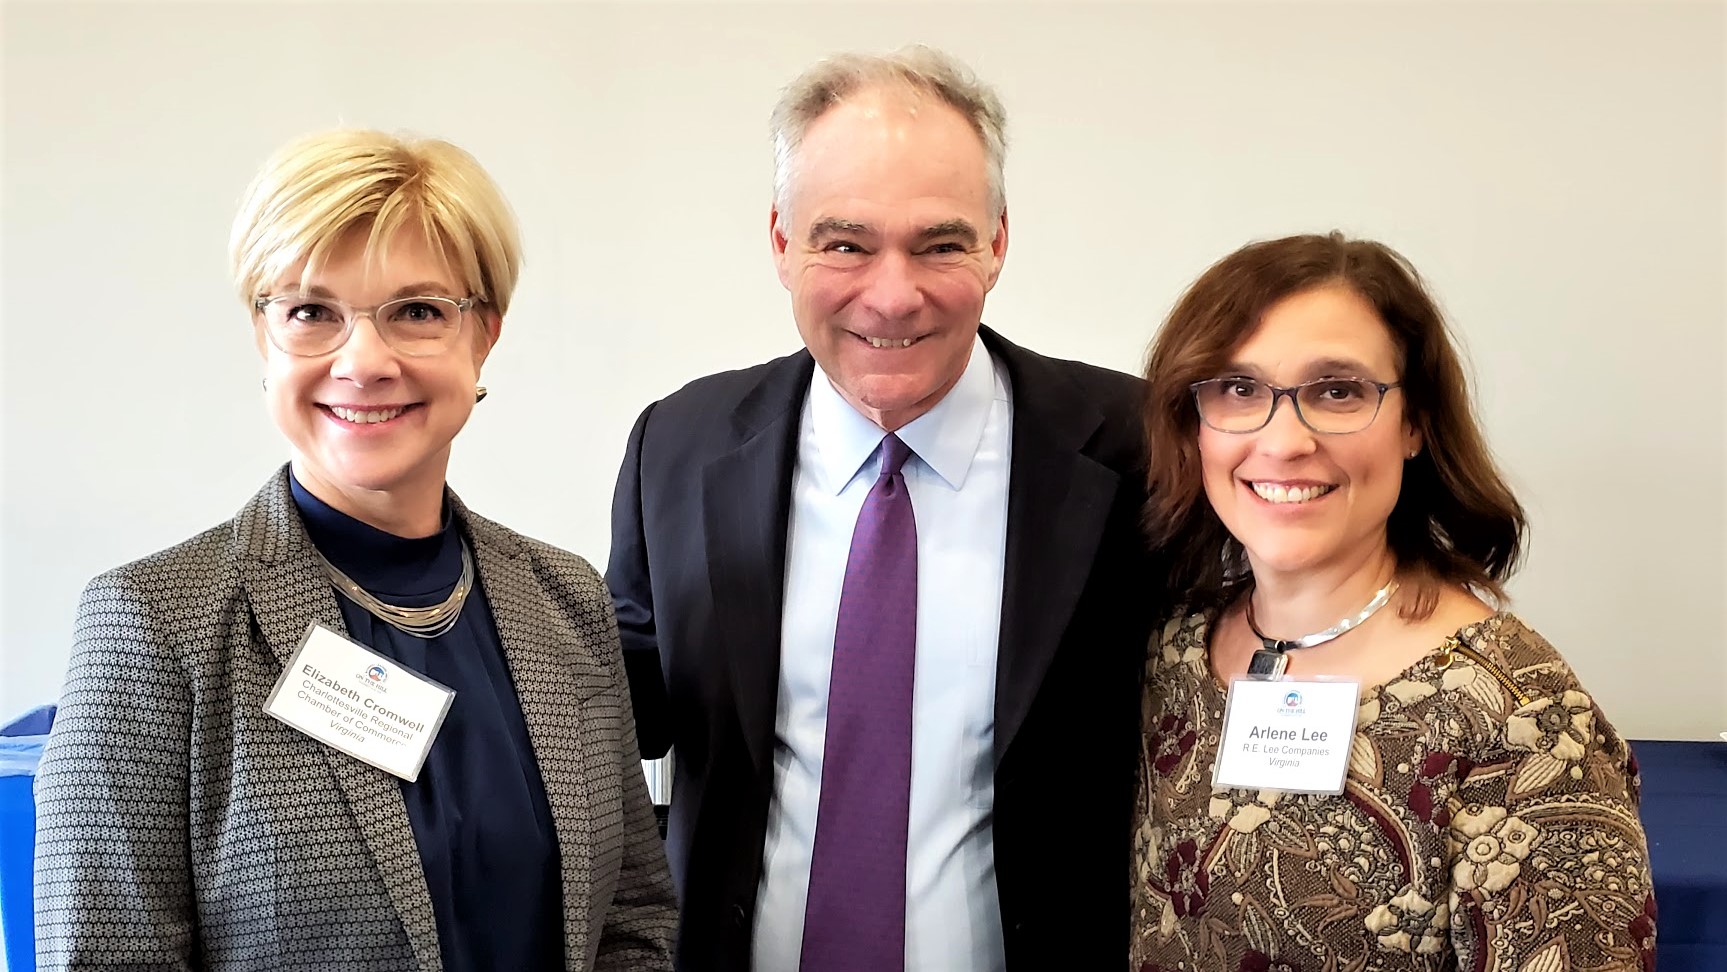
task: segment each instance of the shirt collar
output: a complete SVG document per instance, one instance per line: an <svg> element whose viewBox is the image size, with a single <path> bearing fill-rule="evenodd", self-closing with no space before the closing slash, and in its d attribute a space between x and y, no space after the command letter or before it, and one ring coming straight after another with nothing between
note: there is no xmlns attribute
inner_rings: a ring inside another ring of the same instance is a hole
<svg viewBox="0 0 1727 972"><path fill-rule="evenodd" d="M461 540L446 502L440 532L423 538L405 538L380 530L332 507L308 491L290 471L289 484L293 500L312 543L325 558L362 587L377 595L411 596L429 593L454 584L461 573Z"/></svg>
<svg viewBox="0 0 1727 972"><path fill-rule="evenodd" d="M953 490L962 488L982 439L993 402L1005 393L997 380L991 356L979 338L974 341L967 365L958 382L933 408L896 432L915 455ZM814 445L814 455L805 454L800 460L818 472L822 488L834 496L841 492L869 461L885 437L884 431L846 402L819 367L813 373L805 420L815 434L805 441Z"/></svg>

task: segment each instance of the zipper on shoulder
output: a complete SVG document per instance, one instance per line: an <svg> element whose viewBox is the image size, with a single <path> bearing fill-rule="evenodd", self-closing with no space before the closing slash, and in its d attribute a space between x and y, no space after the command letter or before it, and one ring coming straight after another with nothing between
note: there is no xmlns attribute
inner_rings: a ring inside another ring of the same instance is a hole
<svg viewBox="0 0 1727 972"><path fill-rule="evenodd" d="M1520 707L1529 704L1531 700L1517 685L1512 678L1480 652L1462 643L1460 639L1453 637L1442 648L1435 664L1442 670L1450 666L1452 654L1460 654L1468 658L1491 676L1512 695Z"/></svg>

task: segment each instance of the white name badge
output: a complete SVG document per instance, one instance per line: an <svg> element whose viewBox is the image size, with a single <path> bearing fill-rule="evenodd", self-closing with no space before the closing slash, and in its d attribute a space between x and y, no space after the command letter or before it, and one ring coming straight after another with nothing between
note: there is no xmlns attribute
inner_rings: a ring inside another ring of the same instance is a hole
<svg viewBox="0 0 1727 972"><path fill-rule="evenodd" d="M1213 786L1280 790L1285 792L1335 794L1343 791L1358 710L1359 683L1353 681L1235 678L1230 684L1220 747L1213 774Z"/></svg>
<svg viewBox="0 0 1727 972"><path fill-rule="evenodd" d="M455 692L313 621L263 708L267 714L342 752L410 782L415 781L452 702Z"/></svg>

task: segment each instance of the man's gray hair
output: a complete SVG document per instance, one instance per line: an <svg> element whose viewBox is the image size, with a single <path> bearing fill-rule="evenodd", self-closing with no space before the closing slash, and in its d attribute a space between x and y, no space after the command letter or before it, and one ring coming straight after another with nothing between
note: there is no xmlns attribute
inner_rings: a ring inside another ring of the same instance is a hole
<svg viewBox="0 0 1727 972"><path fill-rule="evenodd" d="M780 212L787 213L799 148L810 125L832 108L859 92L887 87L900 87L914 93L933 96L960 113L976 131L986 151L990 214L998 217L1005 207L1004 163L1006 150L1005 111L994 89L978 80L966 65L944 52L919 44L885 55L843 53L821 60L790 83L784 90L771 116L774 151L774 201Z"/></svg>

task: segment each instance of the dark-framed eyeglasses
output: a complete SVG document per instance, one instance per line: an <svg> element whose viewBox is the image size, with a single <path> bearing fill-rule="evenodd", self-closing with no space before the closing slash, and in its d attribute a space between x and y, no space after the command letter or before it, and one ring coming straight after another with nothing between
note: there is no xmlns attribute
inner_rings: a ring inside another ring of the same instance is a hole
<svg viewBox="0 0 1727 972"><path fill-rule="evenodd" d="M1321 378L1292 386L1276 386L1252 378L1234 377L1199 381L1190 385L1201 420L1211 429L1229 434L1243 434L1257 431L1269 425L1281 397L1288 396L1301 423L1318 434L1347 434L1362 431L1372 424L1380 410L1387 390L1402 387L1400 382L1387 383L1352 377Z"/></svg>
<svg viewBox="0 0 1727 972"><path fill-rule="evenodd" d="M400 354L411 356L439 355L453 345L467 314L481 298L425 295L401 297L370 307L356 307L336 298L298 294L256 297L252 306L264 326L272 346L293 356L315 357L330 353L346 344L359 317L369 317L385 343Z"/></svg>

